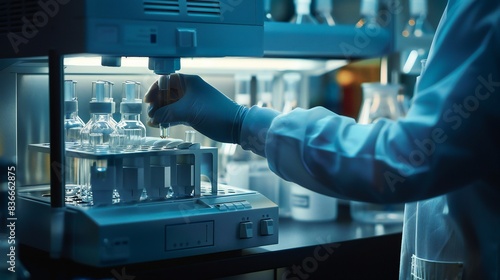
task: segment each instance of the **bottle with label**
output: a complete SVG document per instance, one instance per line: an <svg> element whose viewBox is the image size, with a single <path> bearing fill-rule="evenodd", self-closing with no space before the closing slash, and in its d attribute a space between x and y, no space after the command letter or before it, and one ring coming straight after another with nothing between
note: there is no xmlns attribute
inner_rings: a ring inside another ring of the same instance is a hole
<svg viewBox="0 0 500 280"><path fill-rule="evenodd" d="M297 184L281 180L280 191L280 216L287 217L291 216L294 220L303 221L329 221L337 218L337 199L317 193ZM284 103L282 113L288 113L298 107L300 87L302 78L299 73L292 72L283 74L284 90L283 95Z"/></svg>

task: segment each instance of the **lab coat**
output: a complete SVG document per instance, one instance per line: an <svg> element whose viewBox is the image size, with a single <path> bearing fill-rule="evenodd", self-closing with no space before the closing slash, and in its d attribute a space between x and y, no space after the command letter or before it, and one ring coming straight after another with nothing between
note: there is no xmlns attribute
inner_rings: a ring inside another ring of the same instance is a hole
<svg viewBox="0 0 500 280"><path fill-rule="evenodd" d="M252 107L243 122L240 144L245 148L266 156L271 169L282 177L320 193L341 198L380 203L406 203L399 279L500 279L500 132L500 89L500 0L450 0L443 15L434 39L429 56L410 109L406 117L396 121L382 119L375 124L359 125L353 119L338 115L320 107L307 110L299 109L277 116L262 108Z"/></svg>

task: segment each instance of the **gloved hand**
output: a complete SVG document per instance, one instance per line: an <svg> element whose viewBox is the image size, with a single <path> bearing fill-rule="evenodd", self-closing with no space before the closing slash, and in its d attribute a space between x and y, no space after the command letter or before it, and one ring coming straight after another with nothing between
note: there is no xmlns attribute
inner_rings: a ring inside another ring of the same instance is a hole
<svg viewBox="0 0 500 280"><path fill-rule="evenodd" d="M172 126L180 124L189 125L201 133L210 138L217 141L229 143L240 143L240 133L243 121L249 109L237 104L196 75L170 74L169 93L170 100L168 100L161 95L159 90L158 81L153 84L145 95L144 99L146 103L150 103L148 110L148 114L151 119L147 124L156 127L160 124L168 123Z"/></svg>

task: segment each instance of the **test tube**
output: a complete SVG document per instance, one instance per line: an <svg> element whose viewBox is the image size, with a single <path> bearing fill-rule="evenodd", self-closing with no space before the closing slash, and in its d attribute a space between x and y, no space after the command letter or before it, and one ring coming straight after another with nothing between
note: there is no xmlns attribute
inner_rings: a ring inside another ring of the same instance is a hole
<svg viewBox="0 0 500 280"><path fill-rule="evenodd" d="M169 137L170 133L170 128L168 123L163 123L159 125L160 131L160 138L164 139Z"/></svg>
<svg viewBox="0 0 500 280"><path fill-rule="evenodd" d="M159 79L158 80L158 85L160 97L163 101L160 103L164 104L168 104L169 93L170 81L170 76L168 75L161 75ZM164 139L169 137L170 131L169 127L171 126L167 123L161 123L160 125L159 123L160 133L160 138ZM167 99L166 102L162 99Z"/></svg>

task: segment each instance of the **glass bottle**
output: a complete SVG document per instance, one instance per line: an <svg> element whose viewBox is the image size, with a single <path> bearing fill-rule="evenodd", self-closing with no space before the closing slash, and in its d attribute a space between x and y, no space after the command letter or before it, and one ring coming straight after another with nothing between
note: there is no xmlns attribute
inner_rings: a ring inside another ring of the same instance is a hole
<svg viewBox="0 0 500 280"><path fill-rule="evenodd" d="M363 83L362 85L363 100L362 105L358 119L358 123L363 124L367 124L374 123L383 118L396 120L403 115L401 108L398 104L397 97L402 91L402 87L397 84ZM403 223L404 209L404 204L376 204L354 201L350 201L351 215L353 219L361 222L378 224L399 223Z"/></svg>
<svg viewBox="0 0 500 280"><path fill-rule="evenodd" d="M311 4L311 0L294 0L295 6L295 14L291 21L292 23L299 24L316 24L318 23L315 18L311 15L310 8Z"/></svg>
<svg viewBox="0 0 500 280"><path fill-rule="evenodd" d="M271 73L261 73L257 74L257 106L262 107L264 107L273 108L272 99L274 83L274 75Z"/></svg>
<svg viewBox="0 0 500 280"><path fill-rule="evenodd" d="M65 142L79 142L80 138L80 132L85 124L79 116L78 113L78 101L76 91L76 86L77 82L72 80L65 80L64 85L65 111L65 120L64 124L65 132Z"/></svg>
<svg viewBox="0 0 500 280"><path fill-rule="evenodd" d="M64 83L65 118L64 123L66 148L79 148L80 132L85 124L78 115L78 103L76 91L76 81L70 80L65 80ZM66 157L67 172L65 172L66 192L66 196L71 197L78 197L80 194L80 188L78 184L79 166L79 159L71 157Z"/></svg>
<svg viewBox="0 0 500 280"><path fill-rule="evenodd" d="M434 34L434 29L428 21L427 18L428 9L426 0L409 0L409 8L410 16L402 32L403 37L415 40L432 38ZM402 72L406 74L417 74L421 72L421 66L420 61L428 56L429 48L416 48L414 49L407 49L402 52Z"/></svg>
<svg viewBox="0 0 500 280"><path fill-rule="evenodd" d="M379 25L377 21L377 16L379 5L378 0L361 0L361 5L360 12L361 16L360 20L356 23L356 27L360 28L362 27L371 28L375 28L379 27Z"/></svg>
<svg viewBox="0 0 500 280"><path fill-rule="evenodd" d="M114 112L115 103L113 102L112 93L113 82L98 80L100 81L94 81L92 85L92 98L89 107L91 118L81 130L81 142L82 148L99 152L100 151L104 151L109 149L109 142L111 134L116 131L116 123L112 116Z"/></svg>
<svg viewBox="0 0 500 280"><path fill-rule="evenodd" d="M140 83L135 81L126 81L122 84L122 88L123 97L120 106L121 119L116 128L118 134L124 136L123 148L128 151L138 150L144 143L146 135L146 129L143 123L141 122L140 117L142 110L142 102L140 88Z"/></svg>
<svg viewBox="0 0 500 280"><path fill-rule="evenodd" d="M334 0L316 0L315 12L317 21L321 24L324 24L332 26L335 25L335 21L332 15L333 6L332 1Z"/></svg>

